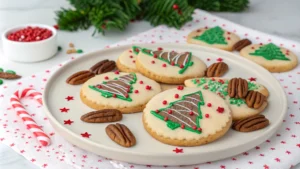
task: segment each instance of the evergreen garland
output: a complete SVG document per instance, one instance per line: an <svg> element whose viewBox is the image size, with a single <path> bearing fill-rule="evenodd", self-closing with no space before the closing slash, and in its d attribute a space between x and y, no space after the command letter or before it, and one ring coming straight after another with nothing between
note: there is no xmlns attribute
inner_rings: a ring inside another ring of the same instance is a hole
<svg viewBox="0 0 300 169"><path fill-rule="evenodd" d="M68 0L75 9L67 9L63 8L59 11L56 12L56 20L60 30L74 31L87 29L91 26L95 27L94 33L103 33L107 30L116 29L123 31L131 21L129 20L137 19L141 19L149 21L154 26L165 24L170 27L181 28L184 24L192 19L192 15L195 8L198 8L210 11L231 11L236 12L244 10L248 5L248 0L112 0Z"/></svg>

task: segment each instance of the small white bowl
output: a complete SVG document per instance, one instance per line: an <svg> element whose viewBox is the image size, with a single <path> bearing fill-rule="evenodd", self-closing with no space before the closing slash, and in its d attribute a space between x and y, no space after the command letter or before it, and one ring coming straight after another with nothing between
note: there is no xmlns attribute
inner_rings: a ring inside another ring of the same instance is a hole
<svg viewBox="0 0 300 169"><path fill-rule="evenodd" d="M48 59L56 54L58 46L57 43L57 34L56 29L51 26L44 25L40 24L27 24L25 25L20 25L6 30L2 35L2 39L4 55L10 60L14 61L23 62L36 62ZM7 37L9 34L17 31L24 28L29 27L27 26L45 28L51 31L52 31L52 36L47 39L41 40L42 41L26 42L21 42L9 40Z"/></svg>

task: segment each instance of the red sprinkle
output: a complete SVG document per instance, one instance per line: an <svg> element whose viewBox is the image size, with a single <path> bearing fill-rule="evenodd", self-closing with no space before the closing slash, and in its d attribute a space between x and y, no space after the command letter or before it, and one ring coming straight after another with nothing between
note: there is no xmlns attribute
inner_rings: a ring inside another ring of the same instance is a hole
<svg viewBox="0 0 300 169"><path fill-rule="evenodd" d="M106 81L107 80L110 78L107 76L104 77Z"/></svg>
<svg viewBox="0 0 300 169"><path fill-rule="evenodd" d="M197 32L201 32L200 28L199 30L198 28Z"/></svg>
<svg viewBox="0 0 300 169"><path fill-rule="evenodd" d="M195 126L191 127L195 130L197 129L197 126Z"/></svg>
<svg viewBox="0 0 300 169"><path fill-rule="evenodd" d="M131 62L135 63L137 61L134 60Z"/></svg>
<svg viewBox="0 0 300 169"><path fill-rule="evenodd" d="M130 87L128 87L126 91L128 92L126 93L130 92Z"/></svg>
<svg viewBox="0 0 300 169"><path fill-rule="evenodd" d="M174 60L173 62L172 60L171 65L174 66L175 64Z"/></svg>
<svg viewBox="0 0 300 169"><path fill-rule="evenodd" d="M162 102L165 106L167 103L167 101L165 100Z"/></svg>
<svg viewBox="0 0 300 169"><path fill-rule="evenodd" d="M52 35L52 31L48 29L39 27L34 27L28 26L28 27L21 29L15 32L9 34L7 37L9 40L21 42L31 42L44 40L50 38Z"/></svg>
<svg viewBox="0 0 300 169"><path fill-rule="evenodd" d="M165 116L164 121L167 121L168 119L168 117L166 117Z"/></svg>
<svg viewBox="0 0 300 169"><path fill-rule="evenodd" d="M166 67L168 65L164 64L163 63L162 67Z"/></svg>
<svg viewBox="0 0 300 169"><path fill-rule="evenodd" d="M201 131L202 131L202 128L199 128L196 130Z"/></svg>
<svg viewBox="0 0 300 169"><path fill-rule="evenodd" d="M127 99L129 95L127 94L125 94L125 96Z"/></svg>
<svg viewBox="0 0 300 169"><path fill-rule="evenodd" d="M134 50L137 52L139 52L139 49L137 48Z"/></svg>
<svg viewBox="0 0 300 169"><path fill-rule="evenodd" d="M59 28L59 26L57 25L53 25L53 26L57 31Z"/></svg>
<svg viewBox="0 0 300 169"><path fill-rule="evenodd" d="M156 49L160 51L164 49L160 47L158 47L158 48Z"/></svg>
<svg viewBox="0 0 300 169"><path fill-rule="evenodd" d="M119 74L119 71L115 71L115 74Z"/></svg>
<svg viewBox="0 0 300 169"><path fill-rule="evenodd" d="M179 94L175 94L174 96L175 98L179 98Z"/></svg>
<svg viewBox="0 0 300 169"><path fill-rule="evenodd" d="M103 87L101 85L97 85L97 88L101 89Z"/></svg>
<svg viewBox="0 0 300 169"><path fill-rule="evenodd" d="M133 58L133 56L131 55L128 57Z"/></svg>
<svg viewBox="0 0 300 169"><path fill-rule="evenodd" d="M211 78L212 81L215 81L215 78Z"/></svg>
<svg viewBox="0 0 300 169"><path fill-rule="evenodd" d="M138 83L143 84L143 81L141 81Z"/></svg>
<svg viewBox="0 0 300 169"><path fill-rule="evenodd" d="M152 87L148 85L146 86L146 90L151 90Z"/></svg>
<svg viewBox="0 0 300 169"><path fill-rule="evenodd" d="M182 124L181 127L183 130L185 127L185 125Z"/></svg>
<svg viewBox="0 0 300 169"><path fill-rule="evenodd" d="M153 57L156 58L158 57L157 54L154 54Z"/></svg>
<svg viewBox="0 0 300 169"><path fill-rule="evenodd" d="M188 114L192 116L194 115L194 112L192 111Z"/></svg>
<svg viewBox="0 0 300 169"><path fill-rule="evenodd" d="M136 93L139 93L139 91L137 90L133 91Z"/></svg>
<svg viewBox="0 0 300 169"><path fill-rule="evenodd" d="M227 40L230 40L232 38L228 37Z"/></svg>
<svg viewBox="0 0 300 169"><path fill-rule="evenodd" d="M207 106L210 107L213 105L210 103L208 103Z"/></svg>
<svg viewBox="0 0 300 169"><path fill-rule="evenodd" d="M156 64L155 63L154 59L153 61L151 61L152 64Z"/></svg>
<svg viewBox="0 0 300 169"><path fill-rule="evenodd" d="M183 66L181 63L180 68L184 68L184 64Z"/></svg>
<svg viewBox="0 0 300 169"><path fill-rule="evenodd" d="M132 50L129 50L130 53L132 53Z"/></svg>
<svg viewBox="0 0 300 169"><path fill-rule="evenodd" d="M205 114L205 117L208 118L209 118L209 114Z"/></svg>
<svg viewBox="0 0 300 169"><path fill-rule="evenodd" d="M168 114L172 114L172 110L168 110Z"/></svg>
<svg viewBox="0 0 300 169"><path fill-rule="evenodd" d="M222 107L218 107L217 110L219 113L223 113L224 112L224 108Z"/></svg>
<svg viewBox="0 0 300 169"><path fill-rule="evenodd" d="M216 60L220 62L224 60L222 58L218 58L218 59Z"/></svg>
<svg viewBox="0 0 300 169"><path fill-rule="evenodd" d="M159 112L158 108L157 110L155 110L156 113L160 113Z"/></svg>
<svg viewBox="0 0 300 169"><path fill-rule="evenodd" d="M181 86L181 85L176 88L179 90L183 90L184 88L184 86Z"/></svg>
<svg viewBox="0 0 300 169"><path fill-rule="evenodd" d="M113 94L113 97L116 98L116 94Z"/></svg>
<svg viewBox="0 0 300 169"><path fill-rule="evenodd" d="M224 80L220 79L218 81L219 83L224 84Z"/></svg>

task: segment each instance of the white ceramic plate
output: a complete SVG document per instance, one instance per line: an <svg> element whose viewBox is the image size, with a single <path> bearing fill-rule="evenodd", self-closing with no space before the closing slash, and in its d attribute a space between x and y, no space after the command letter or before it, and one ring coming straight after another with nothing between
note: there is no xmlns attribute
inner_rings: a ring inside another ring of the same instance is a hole
<svg viewBox="0 0 300 169"><path fill-rule="evenodd" d="M121 122L129 127L136 137L137 143L133 148L124 148L111 141L105 132L105 127L109 124L97 124L85 123L80 120L80 116L92 110L81 102L79 94L81 86L74 86L66 84L65 80L72 74L80 70L86 70L91 66L97 62L104 59L111 59L116 60L119 55L125 50L131 47L130 45L107 49L87 54L65 65L51 76L46 86L43 97L45 110L53 127L67 140L71 143L85 150L110 158L117 160L141 164L164 165L185 165L194 164L223 159L246 151L258 145L270 137L278 128L281 124L287 110L287 101L283 90L278 82L270 73L260 66L241 57L235 54L211 48L194 45L184 44L139 44L139 46L154 49L158 47L162 47L166 50L189 51L203 60L209 65L215 62L218 58L222 58L229 65L230 70L224 77L242 77L247 79L251 77L255 77L259 83L263 84L268 88L270 95L268 99L269 105L263 114L269 119L271 124L266 128L261 130L249 133L245 133L237 132L231 129L225 136L216 141L206 145L195 147L183 147L183 153L176 154L173 150L177 147L167 145L159 142L154 139L144 130L141 117L142 113L125 115ZM68 113L61 113L59 109L64 107L69 108ZM91 133L90 138L85 138L80 135L85 132ZM64 125L64 121L70 119L75 122L70 125ZM74 100L68 102L65 98L68 96L74 96Z"/></svg>

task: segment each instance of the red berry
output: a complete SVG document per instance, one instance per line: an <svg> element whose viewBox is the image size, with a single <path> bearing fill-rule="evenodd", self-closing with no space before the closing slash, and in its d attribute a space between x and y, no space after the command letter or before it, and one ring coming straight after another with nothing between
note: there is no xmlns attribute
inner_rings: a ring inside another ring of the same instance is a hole
<svg viewBox="0 0 300 169"><path fill-rule="evenodd" d="M59 28L59 26L58 25L54 25L53 27L58 30Z"/></svg>
<svg viewBox="0 0 300 169"><path fill-rule="evenodd" d="M119 71L115 71L115 74L119 74Z"/></svg>
<svg viewBox="0 0 300 169"><path fill-rule="evenodd" d="M179 94L175 94L174 96L175 98L179 98Z"/></svg>
<svg viewBox="0 0 300 169"><path fill-rule="evenodd" d="M168 110L168 114L172 114L172 110Z"/></svg>
<svg viewBox="0 0 300 169"><path fill-rule="evenodd" d="M174 60L173 62L172 60L171 65L174 66L175 64Z"/></svg>
<svg viewBox="0 0 300 169"><path fill-rule="evenodd" d="M210 107L213 105L210 103L208 103L207 106Z"/></svg>
<svg viewBox="0 0 300 169"><path fill-rule="evenodd" d="M209 118L209 114L205 114L205 117L208 118Z"/></svg>
<svg viewBox="0 0 300 169"><path fill-rule="evenodd" d="M146 86L146 90L151 90L152 87L148 85Z"/></svg>
<svg viewBox="0 0 300 169"><path fill-rule="evenodd" d="M202 128L199 128L196 130L201 131L202 131Z"/></svg>
<svg viewBox="0 0 300 169"><path fill-rule="evenodd" d="M188 114L192 116L194 115L194 112L192 111Z"/></svg>
<svg viewBox="0 0 300 169"><path fill-rule="evenodd" d="M191 127L195 130L197 129L197 126L195 126Z"/></svg>
<svg viewBox="0 0 300 169"><path fill-rule="evenodd" d="M223 113L224 112L224 108L222 107L218 107L217 110L219 113Z"/></svg>
<svg viewBox="0 0 300 169"><path fill-rule="evenodd" d="M133 56L131 55L128 57L133 58Z"/></svg>
<svg viewBox="0 0 300 169"><path fill-rule="evenodd" d="M164 64L163 63L162 67L166 67L168 65Z"/></svg>
<svg viewBox="0 0 300 169"><path fill-rule="evenodd" d="M185 125L182 124L181 127L183 130L185 127Z"/></svg>
<svg viewBox="0 0 300 169"><path fill-rule="evenodd" d="M168 117L166 117L165 116L164 121L167 121L168 119Z"/></svg>
<svg viewBox="0 0 300 169"><path fill-rule="evenodd" d="M140 84L143 84L143 81L139 81Z"/></svg>
<svg viewBox="0 0 300 169"><path fill-rule="evenodd" d="M179 90L183 90L184 88L184 86L178 86L177 89Z"/></svg>
<svg viewBox="0 0 300 169"><path fill-rule="evenodd" d="M106 81L107 80L110 78L107 76L104 77Z"/></svg>
<svg viewBox="0 0 300 169"><path fill-rule="evenodd" d="M177 10L179 7L177 4L174 4L173 7L173 9Z"/></svg>
<svg viewBox="0 0 300 169"><path fill-rule="evenodd" d="M139 93L139 91L137 90L133 91L136 93Z"/></svg>
<svg viewBox="0 0 300 169"><path fill-rule="evenodd" d="M158 57L157 54L154 54L153 57L156 58Z"/></svg>
<svg viewBox="0 0 300 169"><path fill-rule="evenodd" d="M129 95L127 94L125 94L125 98L128 98Z"/></svg>
<svg viewBox="0 0 300 169"><path fill-rule="evenodd" d="M180 68L184 68L184 65L182 64L181 63Z"/></svg>
<svg viewBox="0 0 300 169"><path fill-rule="evenodd" d="M160 47L158 47L158 48L156 49L160 51L164 49Z"/></svg>
<svg viewBox="0 0 300 169"><path fill-rule="evenodd" d="M167 103L167 101L165 100L162 102L165 106Z"/></svg>
<svg viewBox="0 0 300 169"><path fill-rule="evenodd" d="M156 64L155 63L154 59L153 61L151 61L152 64Z"/></svg>
<svg viewBox="0 0 300 169"><path fill-rule="evenodd" d="M160 113L159 112L158 108L157 110L155 110L156 113Z"/></svg>

